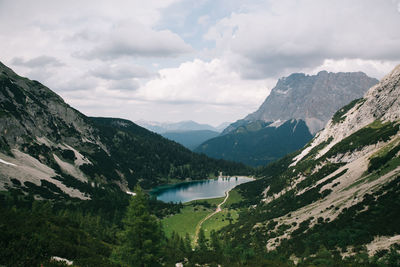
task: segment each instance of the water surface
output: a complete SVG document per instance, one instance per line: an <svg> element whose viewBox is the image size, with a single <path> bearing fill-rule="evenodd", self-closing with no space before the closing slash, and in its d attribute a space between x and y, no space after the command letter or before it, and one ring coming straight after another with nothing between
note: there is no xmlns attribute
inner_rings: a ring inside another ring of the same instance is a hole
<svg viewBox="0 0 400 267"><path fill-rule="evenodd" d="M156 187L150 192L157 197L157 199L166 202L175 202L175 203L192 201L192 200L213 198L222 197L225 195L225 192L231 189L240 184L248 182L253 181L253 179L248 177L230 177L228 178L220 178L200 181L184 182L172 185Z"/></svg>

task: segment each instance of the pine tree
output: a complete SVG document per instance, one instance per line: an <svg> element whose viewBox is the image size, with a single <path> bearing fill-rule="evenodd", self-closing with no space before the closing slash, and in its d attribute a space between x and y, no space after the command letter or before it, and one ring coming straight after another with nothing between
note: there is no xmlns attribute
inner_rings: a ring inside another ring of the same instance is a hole
<svg viewBox="0 0 400 267"><path fill-rule="evenodd" d="M131 197L127 211L123 220L124 229L118 234L119 245L115 249L112 254L112 259L124 266L141 266L145 267L150 266L159 266L161 244L163 237L160 225L156 217L149 213L148 200L147 196L143 192L140 187L136 187L136 196Z"/></svg>
<svg viewBox="0 0 400 267"><path fill-rule="evenodd" d="M184 241L185 247L185 252L188 254L192 253L192 250L191 241L190 237L188 233L186 233Z"/></svg>
<svg viewBox="0 0 400 267"><path fill-rule="evenodd" d="M200 252L206 252L207 250L207 240L203 229L201 227L200 229L198 239L197 241L198 249Z"/></svg>

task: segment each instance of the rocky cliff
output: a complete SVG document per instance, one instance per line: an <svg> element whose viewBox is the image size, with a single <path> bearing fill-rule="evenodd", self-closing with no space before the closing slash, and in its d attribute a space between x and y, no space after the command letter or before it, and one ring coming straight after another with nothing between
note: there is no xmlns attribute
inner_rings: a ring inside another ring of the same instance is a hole
<svg viewBox="0 0 400 267"><path fill-rule="evenodd" d="M315 134L319 130L323 128L334 112L352 100L359 98L371 87L379 81L369 77L365 74L361 72L347 73L334 73L322 71L315 75L306 75L301 73L297 73L280 79L272 90L271 93L257 111L247 116L244 120L251 121L257 120L268 121L284 121L292 119L299 119L304 120L309 128L311 133Z"/></svg>
<svg viewBox="0 0 400 267"><path fill-rule="evenodd" d="M254 205L243 217L231 234L241 243L254 237L269 249L283 251L298 261L304 253L318 255L323 249L329 257L347 257L361 252L381 258L391 249L398 250L400 241L400 124L400 66L397 67L373 87L360 99L353 101L336 112L322 131L303 149L293 153L276 162L271 164L260 170L259 176L264 177L254 182L241 186L240 191L248 202Z"/></svg>
<svg viewBox="0 0 400 267"><path fill-rule="evenodd" d="M242 165L210 159L202 155L198 155L179 145L145 129L127 120L108 118L89 118L65 103L62 98L40 83L19 76L0 62L0 191L9 190L22 194L29 194L43 198L66 198L73 197L85 199L104 189L125 191L139 182L144 188L167 182L171 179L201 179L217 175L219 170L229 173L239 173L249 170Z"/></svg>
<svg viewBox="0 0 400 267"><path fill-rule="evenodd" d="M379 81L369 77L365 74L360 72L352 73L329 73L324 70L315 75L307 75L299 73L280 79L267 98L257 111L229 125L220 136L207 141L200 145L195 151L206 154L211 157L232 160L255 166L264 165L300 148L310 141L313 135L323 127L334 113L338 109L354 99L359 98L372 86ZM287 127L285 126L296 120L301 127Z"/></svg>

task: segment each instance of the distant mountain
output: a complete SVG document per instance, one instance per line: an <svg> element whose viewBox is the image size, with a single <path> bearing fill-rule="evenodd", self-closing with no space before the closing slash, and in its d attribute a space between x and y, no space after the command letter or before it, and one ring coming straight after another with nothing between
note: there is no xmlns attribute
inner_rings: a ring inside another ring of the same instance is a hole
<svg viewBox="0 0 400 267"><path fill-rule="evenodd" d="M280 79L267 98L257 111L245 117L244 120L249 121L259 120L266 121L283 121L294 119L300 119L305 121L312 135L324 127L336 110L353 100L361 97L369 88L378 83L377 79L368 77L365 73L360 72L342 73L344 72L334 73L322 71L315 75L307 75L300 73L296 73Z"/></svg>
<svg viewBox="0 0 400 267"><path fill-rule="evenodd" d="M356 256L360 266L398 266L400 261L391 259L399 250L400 215L400 64L390 74L384 77L378 85L371 87L362 98L351 102L337 111L328 122L325 128L318 133L306 147L260 169L259 180L238 186L243 199L242 206L247 207L254 207L243 212L234 227L224 229L221 235L234 244L256 249L262 247L301 261L301 266L335 266L335 257L340 259L361 253L380 264L362 261ZM332 264L325 264L331 260Z"/></svg>
<svg viewBox="0 0 400 267"><path fill-rule="evenodd" d="M204 130L220 132L221 130L218 129L210 125L206 124L200 124L196 122L189 120L190 121L185 121L169 123L156 122L142 121L137 121L137 124L149 130L157 133L176 132L197 131Z"/></svg>
<svg viewBox="0 0 400 267"><path fill-rule="evenodd" d="M209 158L195 153L174 142L170 141L127 120L112 118L89 118L66 104L62 98L40 83L19 76L0 62L0 190L12 190L21 194L30 193L36 197L47 198L66 198L73 197L87 199L106 188L125 191L139 183L146 188L165 183L172 179L202 179L216 176L219 171L235 174L249 171L243 165Z"/></svg>
<svg viewBox="0 0 400 267"><path fill-rule="evenodd" d="M231 124L222 132L222 136L209 140L198 147L195 151L216 158L228 159L256 166L265 164L278 158L303 146L311 139L313 135L323 127L336 110L353 100L362 96L370 87L379 81L361 72L347 73L329 73L324 70L315 75L306 75L299 72L280 79L264 102L256 112L250 114L243 119ZM294 120L300 122L301 128L286 127L286 123ZM280 133L275 138L267 134L273 132ZM284 129L290 132L283 133ZM258 145L255 140L261 141Z"/></svg>
<svg viewBox="0 0 400 267"><path fill-rule="evenodd" d="M217 137L220 133L215 131L205 130L196 130L198 131L194 131L172 132L167 132L160 134L164 137L170 140L172 140L182 145L191 150L193 150L197 147L202 143L212 138Z"/></svg>
<svg viewBox="0 0 400 267"><path fill-rule="evenodd" d="M215 127L216 130L221 133L226 128L232 123L230 122L224 122Z"/></svg>
<svg viewBox="0 0 400 267"><path fill-rule="evenodd" d="M303 120L290 120L277 127L273 127L270 122L256 121L239 126L233 131L228 134L222 135L207 141L194 150L195 152L202 153L214 158L221 158L244 163L248 165L257 166L265 165L269 162L276 160L295 150L299 149L312 138L312 136Z"/></svg>

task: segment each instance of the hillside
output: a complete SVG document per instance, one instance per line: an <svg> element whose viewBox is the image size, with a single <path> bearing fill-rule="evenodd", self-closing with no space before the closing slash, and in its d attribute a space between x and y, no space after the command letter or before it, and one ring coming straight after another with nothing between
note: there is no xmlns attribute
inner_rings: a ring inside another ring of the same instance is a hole
<svg viewBox="0 0 400 267"><path fill-rule="evenodd" d="M194 151L199 153L203 153L210 157L235 161L254 166L262 166L270 162L278 159L293 151L299 149L305 145L312 137L304 121L290 120L277 127L273 127L270 122L257 121L245 124L241 126L238 124L237 128L228 134L222 135L209 140L197 147Z"/></svg>
<svg viewBox="0 0 400 267"><path fill-rule="evenodd" d="M219 132L220 131L218 127L214 127L210 125L206 124L201 124L194 121L188 120L190 121L170 122L172 123L164 122L160 122L146 121L140 120L142 121L137 121L137 124L151 131L161 134L171 132L178 132L199 131L203 130L214 131Z"/></svg>
<svg viewBox="0 0 400 267"><path fill-rule="evenodd" d="M0 138L0 190L9 190L13 188L19 192L29 192L38 197L49 198L67 198L72 197L84 199L90 198L96 188L111 187L125 191L139 183L146 188L166 182L182 180L187 178L202 179L215 176L220 171L227 173L244 173L249 170L242 165L210 159L205 156L195 154L178 144L149 131L129 121L120 119L94 118L87 117L64 102L62 98L40 83L19 76L0 62L0 127L2 134Z"/></svg>
<svg viewBox="0 0 400 267"><path fill-rule="evenodd" d="M276 160L287 154L303 147L327 122L336 110L353 100L360 97L372 86L377 83L376 79L371 78L361 72L349 73L329 73L323 70L316 75L306 75L299 72L280 79L264 102L257 111L230 125L224 130L220 136L205 142L196 148L196 152L203 153L213 158L224 159L240 162L255 166L260 166Z"/></svg>
<svg viewBox="0 0 400 267"><path fill-rule="evenodd" d="M291 154L276 162L272 163L260 170L259 175L261 179L251 183L241 185L239 190L245 198L240 205L244 206L255 205L240 216L238 223L226 228L223 233L226 240L232 240L232 246L260 248L264 247L269 251L275 251L283 256L305 265L319 262L332 263L334 258L353 256L353 260L364 266L368 264L368 256L375 256L375 260L385 257L386 264L373 266L386 266L388 257L399 250L400 230L399 212L400 208L400 98L400 64L375 86L369 89L363 98L352 102L337 111L327 124L305 148Z"/></svg>
<svg viewBox="0 0 400 267"><path fill-rule="evenodd" d="M168 139L176 142L182 145L191 150L193 150L199 146L202 143L210 139L218 136L219 132L208 130L195 130L191 131L187 131L167 132L160 134L164 137Z"/></svg>

